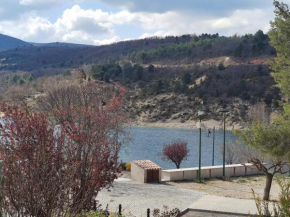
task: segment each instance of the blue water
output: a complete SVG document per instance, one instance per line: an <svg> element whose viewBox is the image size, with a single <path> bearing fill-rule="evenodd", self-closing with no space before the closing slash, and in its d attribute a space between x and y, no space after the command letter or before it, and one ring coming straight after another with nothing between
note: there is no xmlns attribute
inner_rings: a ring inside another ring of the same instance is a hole
<svg viewBox="0 0 290 217"><path fill-rule="evenodd" d="M181 163L181 168L197 167L199 158L198 156L199 140L199 131L191 129L177 129L165 128L143 127L131 127L130 132L132 137L132 141L123 149L120 155L120 159L124 162L130 162L134 160L148 159L158 164L164 169L171 169L176 168L174 164L170 162L166 162L162 161L161 156L157 154L162 152L163 143L167 143L177 139L184 140L188 142L188 147L190 151L189 156L186 160ZM212 164L213 136L207 137L207 130L202 130L202 166L211 166ZM222 158L219 153L218 146L223 143L223 130L215 130L215 165L222 165ZM231 131L226 131L226 142L235 142L236 138Z"/></svg>

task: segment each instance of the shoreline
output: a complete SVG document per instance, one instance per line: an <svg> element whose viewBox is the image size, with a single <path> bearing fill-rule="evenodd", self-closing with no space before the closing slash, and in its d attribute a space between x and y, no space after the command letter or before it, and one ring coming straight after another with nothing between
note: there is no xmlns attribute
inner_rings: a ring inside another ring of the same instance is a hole
<svg viewBox="0 0 290 217"><path fill-rule="evenodd" d="M135 121L130 124L132 126L150 127L163 128L182 129L198 129L196 125L197 121L188 121L183 123L179 122L151 122L153 123L139 121ZM208 120L206 121L202 121L202 129L212 129L215 127L216 130L223 130L223 126L221 123L221 121L212 120ZM226 130L230 130L230 131L234 129L243 129L243 127L241 125L237 124L234 125L226 126Z"/></svg>

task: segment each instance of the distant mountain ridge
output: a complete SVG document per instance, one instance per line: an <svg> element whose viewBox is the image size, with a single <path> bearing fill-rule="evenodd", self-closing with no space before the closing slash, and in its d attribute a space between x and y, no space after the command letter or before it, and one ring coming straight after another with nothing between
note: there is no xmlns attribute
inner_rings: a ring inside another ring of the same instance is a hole
<svg viewBox="0 0 290 217"><path fill-rule="evenodd" d="M61 42L43 43L26 42L21 40L7 35L1 34L0 35L0 51L3 51L13 49L20 47L34 46L39 47L81 47L88 46L90 45L79 44L67 43Z"/></svg>
<svg viewBox="0 0 290 217"><path fill-rule="evenodd" d="M1 34L0 35L0 51L2 51L12 49L19 47L27 46L31 45L29 43L13 37Z"/></svg>
<svg viewBox="0 0 290 217"><path fill-rule="evenodd" d="M41 47L45 46L46 47L81 47L88 46L92 46L94 45L78 44L71 43L61 42L53 42L49 43L30 43L35 46Z"/></svg>

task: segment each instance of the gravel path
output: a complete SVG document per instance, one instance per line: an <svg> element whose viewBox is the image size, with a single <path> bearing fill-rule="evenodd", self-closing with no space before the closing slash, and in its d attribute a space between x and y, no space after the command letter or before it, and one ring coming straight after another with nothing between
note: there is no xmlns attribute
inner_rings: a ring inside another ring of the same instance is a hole
<svg viewBox="0 0 290 217"><path fill-rule="evenodd" d="M140 216L146 216L146 211L149 207L152 212L154 208L158 208L162 210L164 205L168 206L170 209L177 208L182 211L195 201L205 195L205 193L195 191L186 189L182 189L167 185L161 184L142 184L128 180L123 178L118 181L114 181L114 187L110 189L112 191L102 190L98 195L97 199L104 209L108 203L109 211L116 212L118 209L119 204L122 204L123 212L126 216L130 215L139 217Z"/></svg>
<svg viewBox="0 0 290 217"><path fill-rule="evenodd" d="M193 181L190 181L166 182L165 184L171 185L178 188L189 189L205 193L219 196L226 197L241 199L253 199L253 194L251 189L254 189L255 192L261 199L263 196L265 184L265 176L250 176L248 177L233 177L231 181L225 181L217 179L206 180L203 185ZM270 194L270 200L279 200L280 188L277 182L273 181Z"/></svg>

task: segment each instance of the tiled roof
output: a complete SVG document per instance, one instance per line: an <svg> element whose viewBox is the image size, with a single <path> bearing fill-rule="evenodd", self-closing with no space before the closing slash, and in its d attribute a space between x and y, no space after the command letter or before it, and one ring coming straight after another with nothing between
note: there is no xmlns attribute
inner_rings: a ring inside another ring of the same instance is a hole
<svg viewBox="0 0 290 217"><path fill-rule="evenodd" d="M149 160L136 160L138 161L133 161L133 163L134 163L140 167L146 170L157 170L162 169L161 167Z"/></svg>

